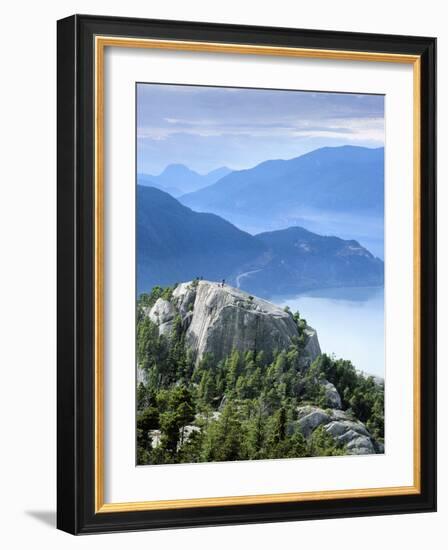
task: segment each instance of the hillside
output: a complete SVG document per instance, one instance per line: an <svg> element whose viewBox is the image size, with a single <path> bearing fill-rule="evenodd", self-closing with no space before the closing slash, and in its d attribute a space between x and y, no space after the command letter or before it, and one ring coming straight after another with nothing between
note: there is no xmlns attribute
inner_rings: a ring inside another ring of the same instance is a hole
<svg viewBox="0 0 448 550"><path fill-rule="evenodd" d="M220 280L238 271L248 263L256 262L266 249L266 245L214 214L197 213L182 205L168 194L157 189L149 187L137 186L137 292L148 291L155 285L165 285L202 276L214 280Z"/></svg>
<svg viewBox="0 0 448 550"><path fill-rule="evenodd" d="M171 285L177 282L201 277L217 281L225 280L237 287L267 297L317 288L344 286L377 286L383 284L383 262L376 258L356 241L321 236L299 227L253 236L240 230L229 222L213 214L195 212L181 204L168 194L154 188L138 186L137 215L137 292L149 291L155 285Z"/></svg>
<svg viewBox="0 0 448 550"><path fill-rule="evenodd" d="M372 149L362 147L345 146L322 148L290 160L269 160L247 170L236 171L222 178L215 184L195 192L184 195L178 200L195 210L216 213L242 229L253 234L296 226L302 226L317 233L336 234L344 238L355 238L374 252L378 257L383 257L384 152L384 148Z"/></svg>
<svg viewBox="0 0 448 550"><path fill-rule="evenodd" d="M263 267L239 278L240 287L261 295L282 294L292 294L302 290L309 290L315 288L337 287L376 286L383 284L384 272L384 263L354 240L345 240L332 236L321 236L299 227L292 227L287 229L259 234L254 237L264 244L270 251L270 259Z"/></svg>
<svg viewBox="0 0 448 550"><path fill-rule="evenodd" d="M207 188L182 196L181 202L193 208L210 211L247 211L259 214L278 210L287 211L294 207L342 211L364 210L382 213L384 193L384 148L371 149L362 147L343 146L322 148L290 160L270 160L262 163L251 169L232 172Z"/></svg>
<svg viewBox="0 0 448 550"><path fill-rule="evenodd" d="M384 423L383 409L384 387L359 374L348 361L336 360L321 354L317 334L300 316L226 284L196 280L184 282L172 288L157 288L139 298L137 310L137 464L156 464L340 455L359 455L383 453Z"/></svg>

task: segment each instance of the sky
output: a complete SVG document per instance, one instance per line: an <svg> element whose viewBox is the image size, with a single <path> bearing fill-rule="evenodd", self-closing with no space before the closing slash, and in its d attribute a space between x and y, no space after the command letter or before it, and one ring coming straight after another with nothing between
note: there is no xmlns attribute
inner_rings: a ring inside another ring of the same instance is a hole
<svg viewBox="0 0 448 550"><path fill-rule="evenodd" d="M158 176L169 164L184 164L191 169L203 174L222 166L235 170L250 168L268 159L290 159L324 146L356 145L370 147L384 146L384 96L376 95L270 90L139 83L137 87L137 172Z"/></svg>

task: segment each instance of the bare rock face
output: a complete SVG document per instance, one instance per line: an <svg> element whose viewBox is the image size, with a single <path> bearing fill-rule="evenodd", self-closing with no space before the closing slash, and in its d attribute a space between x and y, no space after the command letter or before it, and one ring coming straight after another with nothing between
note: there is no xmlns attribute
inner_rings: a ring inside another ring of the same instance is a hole
<svg viewBox="0 0 448 550"><path fill-rule="evenodd" d="M159 328L160 334L169 335L172 328L175 315L179 315L185 331L186 344L195 354L196 362L200 361L205 354L212 354L216 360L229 356L234 349L243 352L248 350L263 351L267 357L271 357L273 351L286 349L298 335L298 328L290 313L271 303L224 284L206 281L179 284L174 290L170 302L159 299L149 312L149 317ZM310 327L306 328L307 342L304 355L310 364L320 353L320 348L316 332Z"/></svg>
<svg viewBox="0 0 448 550"><path fill-rule="evenodd" d="M307 327L305 330L305 334L307 337L307 341L304 352L313 360L318 356L321 355L321 350L318 339L317 333L312 327Z"/></svg>
<svg viewBox="0 0 448 550"><path fill-rule="evenodd" d="M297 427L302 434L307 438L311 435L314 430L320 425L329 423L331 418L329 414L323 410L317 407L311 406L304 406L297 409L298 417L297 423Z"/></svg>
<svg viewBox="0 0 448 550"><path fill-rule="evenodd" d="M347 454L352 455L379 454L384 452L384 446L380 443L376 442L362 422L352 420L346 412L339 410L324 410L316 406L309 405L296 408L298 417L292 430L297 429L307 438L320 426L333 437L338 445L346 447Z"/></svg>
<svg viewBox="0 0 448 550"><path fill-rule="evenodd" d="M149 312L149 316L150 320L158 326L159 332L161 335L165 335L170 334L173 326L173 322L176 314L176 310L172 304L168 301L161 298L159 298Z"/></svg>
<svg viewBox="0 0 448 550"><path fill-rule="evenodd" d="M325 392L326 401L328 406L333 409L341 409L342 403L341 398L336 388L333 384L326 380L322 384L324 388Z"/></svg>

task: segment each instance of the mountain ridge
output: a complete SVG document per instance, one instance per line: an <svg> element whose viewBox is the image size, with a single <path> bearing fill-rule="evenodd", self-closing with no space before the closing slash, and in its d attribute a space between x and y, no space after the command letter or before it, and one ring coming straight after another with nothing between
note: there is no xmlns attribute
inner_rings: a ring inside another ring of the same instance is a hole
<svg viewBox="0 0 448 550"><path fill-rule="evenodd" d="M177 197L185 193L197 191L213 184L221 178L231 173L231 170L225 166L216 168L205 174L201 174L180 163L169 164L159 175L154 175L143 173L137 174L137 180L139 185L153 186L169 193L173 196Z"/></svg>
<svg viewBox="0 0 448 550"><path fill-rule="evenodd" d="M197 211L212 212L223 217L240 228L252 234L286 228L297 224L317 233L336 234L344 238L355 238L374 251L377 256L384 257L384 148L370 148L351 146L322 148L289 160L268 160L252 168L233 172L212 185L197 191L180 196L179 201Z"/></svg>
<svg viewBox="0 0 448 550"><path fill-rule="evenodd" d="M383 282L383 263L356 241L318 235L303 228L293 228L251 236L215 214L196 212L185 206L168 194L155 188L137 186L137 292L147 291L154 285L170 285L174 283L201 277L217 281L224 279L242 289L266 297L277 294L338 286L380 286Z"/></svg>
<svg viewBox="0 0 448 550"><path fill-rule="evenodd" d="M336 162L342 165L356 163L369 162L377 156L384 160L384 147L370 148L358 146L345 145L337 147L323 147L290 159L270 159L262 162L251 168L233 171L207 187L197 191L185 194L180 197L181 202L187 205L195 198L204 197L212 198L216 190L225 189L227 193L239 192L256 185L259 192L260 184L272 183L273 179L282 176L293 175L296 170L309 166L302 166L309 163L311 167L319 169L321 161ZM346 158L351 153L351 159Z"/></svg>
<svg viewBox="0 0 448 550"><path fill-rule="evenodd" d="M166 285L200 276L220 280L247 261L253 261L265 252L265 246L249 235L215 214L205 213L197 213L184 206L167 193L152 187L137 186L137 292L147 290L155 284Z"/></svg>

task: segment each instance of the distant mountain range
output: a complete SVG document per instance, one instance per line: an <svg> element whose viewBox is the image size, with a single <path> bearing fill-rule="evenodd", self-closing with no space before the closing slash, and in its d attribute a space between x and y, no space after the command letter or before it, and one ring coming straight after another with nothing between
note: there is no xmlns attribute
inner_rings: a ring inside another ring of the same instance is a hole
<svg viewBox="0 0 448 550"><path fill-rule="evenodd" d="M231 173L230 169L226 167L220 167L204 175L198 173L181 164L172 164L167 166L163 172L159 175L138 174L137 181L139 185L152 186L167 192L175 197L188 193L197 191L216 182L221 178Z"/></svg>
<svg viewBox="0 0 448 550"><path fill-rule="evenodd" d="M258 216L279 211L283 213L302 208L342 211L362 210L382 214L384 197L384 148L372 149L361 147L343 146L322 148L290 160L269 160L247 170L235 171L223 177L214 184L195 192L184 195L181 199L182 203L198 210L253 213Z"/></svg>
<svg viewBox="0 0 448 550"><path fill-rule="evenodd" d="M381 257L383 253L384 165L384 148L371 149L363 147L343 146L322 148L289 160L269 160L250 169L235 171L221 178L215 183L197 191L182 195L179 199L183 204L201 212L214 212L251 234L298 225L319 233L336 234L345 238L356 238L373 249Z"/></svg>
<svg viewBox="0 0 448 550"><path fill-rule="evenodd" d="M277 294L295 293L315 288L346 286L374 286L383 284L383 262L374 256L356 241L317 235L298 226L253 236L237 228L229 222L214 214L195 212L161 190L138 185L137 193L137 292L149 291L155 285L168 285L189 280L198 277L218 281L224 279L232 285L265 297Z"/></svg>

